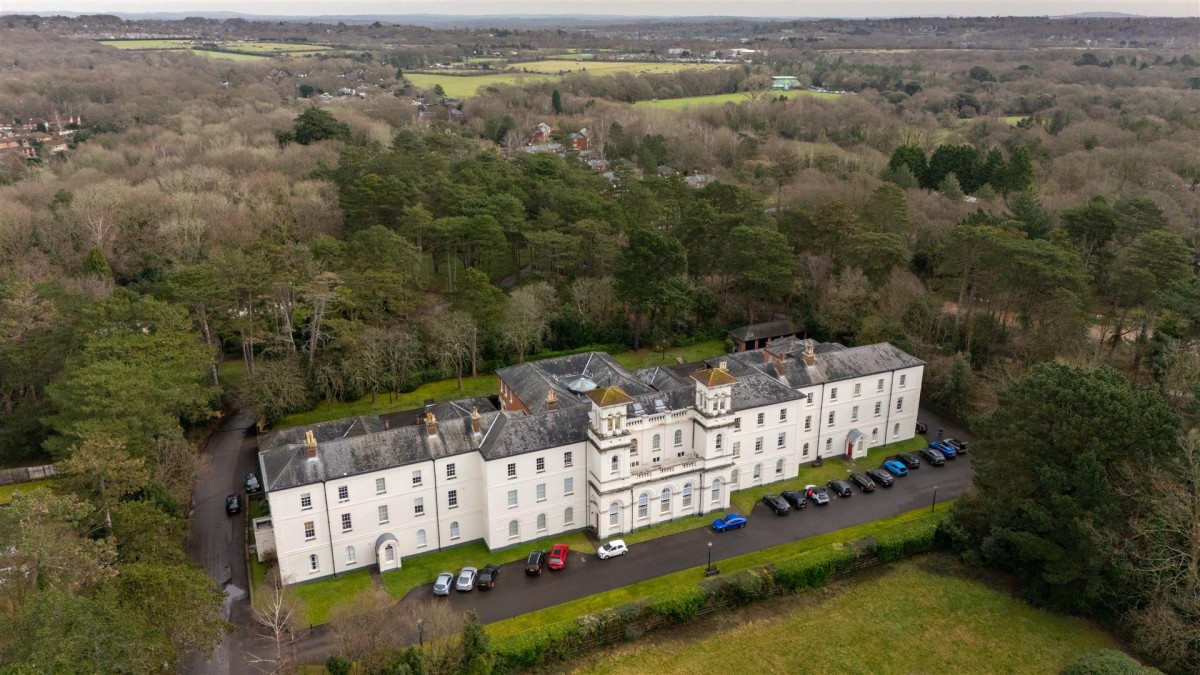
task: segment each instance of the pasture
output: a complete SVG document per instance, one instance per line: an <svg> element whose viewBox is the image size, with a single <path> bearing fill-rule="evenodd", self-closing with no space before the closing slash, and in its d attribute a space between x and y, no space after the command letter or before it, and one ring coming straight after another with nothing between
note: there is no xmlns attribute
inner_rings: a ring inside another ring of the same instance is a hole
<svg viewBox="0 0 1200 675"><path fill-rule="evenodd" d="M331 51L330 47L319 45L250 41L221 42L217 41L178 39L148 39L144 40L107 40L98 42L105 45L128 51L175 51L190 50L197 54L209 57L240 61L249 61L278 56L306 56ZM204 48L215 43L222 51Z"/></svg>
<svg viewBox="0 0 1200 675"><path fill-rule="evenodd" d="M638 107L680 110L688 108L721 105L728 103L740 104L751 100L746 93L733 93L659 100L641 101L633 104ZM827 99L839 98L842 94L797 89L789 91L775 91L765 92L764 101L781 95L788 98L799 97L811 97Z"/></svg>
<svg viewBox="0 0 1200 675"><path fill-rule="evenodd" d="M419 72L405 72L405 78L419 89L430 89L436 84L441 84L447 96L461 99L474 96L478 88L495 84L519 85L523 82L552 79L564 74L574 72L585 72L598 76L614 75L620 73L640 74L651 73L674 73L686 70L709 69L720 66L708 64L642 62L612 62L558 59L513 63L508 70L481 75L458 74L465 71Z"/></svg>

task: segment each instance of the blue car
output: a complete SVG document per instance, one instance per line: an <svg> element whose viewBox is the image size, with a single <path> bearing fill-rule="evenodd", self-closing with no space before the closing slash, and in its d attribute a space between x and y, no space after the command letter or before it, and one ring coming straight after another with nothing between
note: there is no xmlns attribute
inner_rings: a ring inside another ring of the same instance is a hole
<svg viewBox="0 0 1200 675"><path fill-rule="evenodd" d="M902 477L908 475L908 469L902 462L895 460L888 460L883 463L882 468L893 475L898 477Z"/></svg>
<svg viewBox="0 0 1200 675"><path fill-rule="evenodd" d="M735 513L731 513L713 521L713 529L717 532L723 532L727 530L741 528L746 526L747 520L745 517Z"/></svg>
<svg viewBox="0 0 1200 675"><path fill-rule="evenodd" d="M954 459L958 454L956 449L951 444L939 441L931 442L930 446L942 453L946 459Z"/></svg>

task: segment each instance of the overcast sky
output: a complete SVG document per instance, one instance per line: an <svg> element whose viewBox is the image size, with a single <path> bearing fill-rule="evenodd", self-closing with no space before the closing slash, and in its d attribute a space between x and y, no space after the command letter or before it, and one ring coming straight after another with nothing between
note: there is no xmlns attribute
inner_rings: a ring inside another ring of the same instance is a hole
<svg viewBox="0 0 1200 675"><path fill-rule="evenodd" d="M1200 0L977 0L973 2L941 0L845 0L838 2L815 2L776 0L659 0L653 3L642 0L579 0L569 3L550 3L532 0L365 0L346 0L339 2L324 0L145 0L0 0L0 12L49 14L55 11L95 13L120 12L175 12L230 11L252 14L293 15L411 14L418 13L472 15L505 14L586 14L680 16L828 17L968 15L980 16L1053 15L1087 12L1119 12L1153 16L1200 16Z"/></svg>

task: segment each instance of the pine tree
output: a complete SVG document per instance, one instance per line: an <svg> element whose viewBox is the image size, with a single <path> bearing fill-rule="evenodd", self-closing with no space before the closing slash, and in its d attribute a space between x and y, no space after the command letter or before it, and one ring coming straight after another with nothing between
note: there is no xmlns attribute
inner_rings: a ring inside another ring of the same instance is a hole
<svg viewBox="0 0 1200 675"><path fill-rule="evenodd" d="M563 113L563 109L560 92L556 88L552 93L552 106L554 110L557 115L561 115Z"/></svg>

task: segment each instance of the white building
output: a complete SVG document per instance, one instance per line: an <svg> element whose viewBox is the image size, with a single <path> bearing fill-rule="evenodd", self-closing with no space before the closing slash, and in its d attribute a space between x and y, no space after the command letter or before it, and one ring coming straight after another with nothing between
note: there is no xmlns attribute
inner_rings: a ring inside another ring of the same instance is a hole
<svg viewBox="0 0 1200 675"><path fill-rule="evenodd" d="M260 466L271 515L253 523L258 553L276 552L283 580L293 583L375 565L382 571L398 568L405 557L478 539L495 549L588 527L601 539L658 523L728 508L732 491L794 477L800 464L841 454L862 458L871 446L908 439L914 434L924 363L887 343L853 348L785 337L759 349L723 356L702 363L628 371L606 354L592 352L500 369L498 397L443 403L421 411L349 419L283 430L260 437Z"/></svg>

